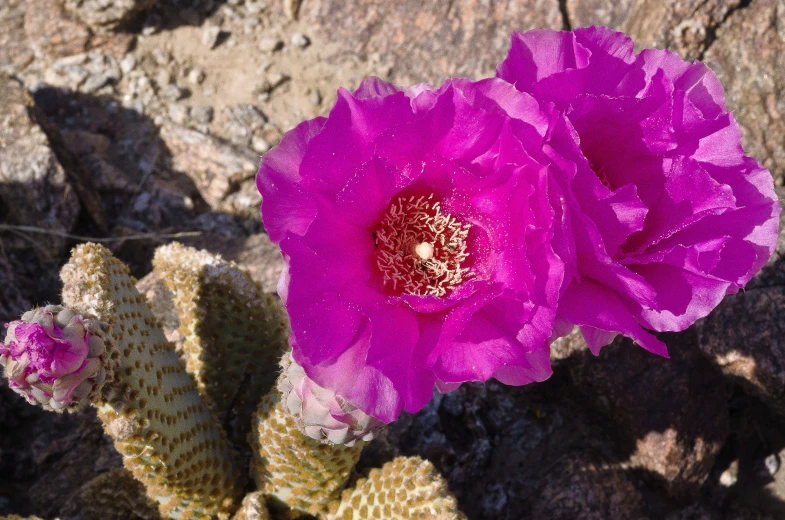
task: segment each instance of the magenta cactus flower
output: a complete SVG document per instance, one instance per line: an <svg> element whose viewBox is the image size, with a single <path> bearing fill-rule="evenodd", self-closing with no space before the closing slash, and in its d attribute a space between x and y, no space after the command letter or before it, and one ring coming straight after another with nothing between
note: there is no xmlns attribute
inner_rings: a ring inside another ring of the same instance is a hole
<svg viewBox="0 0 785 520"><path fill-rule="evenodd" d="M738 124L725 106L722 86L709 68L699 62L687 63L670 51L648 49L635 56L632 41L625 35L600 26L565 32L545 30L513 34L511 52L497 70L497 76L542 101L551 102L565 116L561 126L574 133L574 153L567 158L573 164L554 170L568 206L568 232L575 244L574 258L570 259L558 313L561 325L579 325L590 347L596 352L621 332L649 350L667 356L666 349L649 331L680 331L706 315L726 296L743 288L773 253L777 239L779 208L770 173L743 152Z"/></svg>
<svg viewBox="0 0 785 520"><path fill-rule="evenodd" d="M437 90L425 84L404 90L377 79L368 79L353 94L341 89L329 117L306 121L287 134L279 146L264 156L256 181L263 198L262 217L270 238L280 245L286 266L278 288L291 318L293 358L311 380L343 403L387 424L403 410L416 412L430 400L435 383L444 392L466 381L482 381L494 377L507 384L519 385L546 379L551 373L548 350L564 268L553 244L562 216L559 194L549 180L557 152L547 143L553 112L501 80L450 80Z"/></svg>
<svg viewBox="0 0 785 520"><path fill-rule="evenodd" d="M23 396L31 403L37 403L52 411L78 410L106 379L104 354L106 349L103 340L89 331L93 326L71 311L55 306L48 306L27 313L19 320L6 324L7 332L4 343L0 344L0 362L3 366L11 389Z"/></svg>

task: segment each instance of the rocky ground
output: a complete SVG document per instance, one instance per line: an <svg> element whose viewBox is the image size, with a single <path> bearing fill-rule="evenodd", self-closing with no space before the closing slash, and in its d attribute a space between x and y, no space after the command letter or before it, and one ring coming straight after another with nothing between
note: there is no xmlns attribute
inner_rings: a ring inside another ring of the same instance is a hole
<svg viewBox="0 0 785 520"><path fill-rule="evenodd" d="M329 112L338 87L352 88L368 74L405 84L440 81L449 76L485 77L506 53L510 31L603 24L627 31L640 47L667 47L690 59L702 59L719 75L743 131L746 150L770 169L778 187L785 179L785 0L450 0L430 2L399 0L0 0L0 320L11 320L33 304L59 300L58 269L79 237L99 237L141 277L148 272L153 249L173 238L212 250L242 263L272 291L280 268L277 252L262 230L253 178L260 157L299 121ZM374 466L399 454L419 454L433 461L445 475L470 519L773 519L785 516L785 384L785 300L785 235L774 258L744 293L730 297L707 318L683 333L664 335L674 359L658 359L621 340L594 358L576 336L563 339L554 349L555 375L546 383L520 388L466 385L451 395L437 396L420 414L404 416L364 452L361 466ZM0 513L37 514L46 518L80 518L80 489L92 478L122 465L91 410L72 417L40 413L3 388L0 392Z"/></svg>

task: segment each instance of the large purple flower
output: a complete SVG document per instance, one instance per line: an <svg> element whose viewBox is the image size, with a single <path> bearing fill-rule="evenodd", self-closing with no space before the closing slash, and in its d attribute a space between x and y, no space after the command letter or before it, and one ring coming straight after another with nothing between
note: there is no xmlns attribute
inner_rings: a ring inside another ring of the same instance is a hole
<svg viewBox="0 0 785 520"><path fill-rule="evenodd" d="M430 400L435 382L443 390L455 389L461 382L494 378L515 386L545 379L550 375L547 342L551 335L564 267L551 245L556 221L561 220L560 199L548 184L553 152L547 144L548 127L557 116L542 109L532 97L495 78L476 83L452 79L438 90L423 85L404 90L376 79L368 79L352 94L342 89L329 117L306 121L287 134L279 146L264 156L256 182L263 197L262 218L270 238L281 246L286 266L278 288L291 318L293 357L315 383L335 393L344 401L385 423L395 419L402 409L417 411Z"/></svg>
<svg viewBox="0 0 785 520"><path fill-rule="evenodd" d="M595 352L620 332L647 349L667 356L665 346L647 331L680 331L710 312L727 295L742 289L774 251L780 210L769 172L743 152L738 124L724 106L723 90L715 75L702 63L687 63L670 51L648 49L635 56L632 41L622 34L598 26L567 32L545 30L513 34L510 54L497 70L498 76L540 100L551 102L566 116L562 126L573 129L581 148L567 158L576 165L557 170L568 208L569 228L575 240L575 256L568 260L566 289L560 301L559 321L582 326L583 334Z"/></svg>

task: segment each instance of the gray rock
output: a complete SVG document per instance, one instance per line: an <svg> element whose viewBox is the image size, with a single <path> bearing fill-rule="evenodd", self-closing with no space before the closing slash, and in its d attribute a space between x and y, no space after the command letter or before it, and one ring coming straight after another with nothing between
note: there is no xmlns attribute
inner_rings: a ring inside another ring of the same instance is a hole
<svg viewBox="0 0 785 520"><path fill-rule="evenodd" d="M29 118L25 90L20 84L6 76L0 74L0 137L2 141L0 148L0 205L4 206L3 223L35 226L54 233L69 233L75 226L80 208L78 199L63 167L52 149L45 133ZM66 239L56 235L32 235L30 239L44 250L43 255L56 260L66 243ZM7 246L18 239L6 238L3 243Z"/></svg>
<svg viewBox="0 0 785 520"><path fill-rule="evenodd" d="M568 0L566 8L573 26L603 25L621 30L633 38L637 49L651 47L670 48L689 60L699 59L711 44L713 35L726 17L741 4L741 0L666 0L662 1L630 0L611 3L600 0Z"/></svg>
<svg viewBox="0 0 785 520"><path fill-rule="evenodd" d="M775 253L764 268L748 285L744 291L726 297L720 305L708 316L698 322L699 347L725 374L738 382L749 392L760 397L775 411L785 417L785 323L782 318L785 313L785 234L785 212L780 219L780 235Z"/></svg>
<svg viewBox="0 0 785 520"><path fill-rule="evenodd" d="M24 2L19 1L15 3L4 2L4 7L0 9L0 25L3 29L0 33L0 72L14 75L29 65L35 59L35 54L25 32L25 6Z"/></svg>
<svg viewBox="0 0 785 520"><path fill-rule="evenodd" d="M253 150L261 154L266 153L271 147L270 143L269 143L262 137L258 136L254 136L252 139L251 146Z"/></svg>
<svg viewBox="0 0 785 520"><path fill-rule="evenodd" d="M728 405L730 386L701 355L697 347L697 335L693 328L681 333L660 335L668 346L671 359L662 358L645 351L627 339L618 339L603 349L597 358L585 348L564 361L576 386L582 390L595 406L615 422L634 447L629 460L631 464L659 476L667 490L676 497L696 496L708 478L717 455L730 433Z"/></svg>
<svg viewBox="0 0 785 520"><path fill-rule="evenodd" d="M238 147L212 136L174 124L164 124L161 129L161 137L173 155L173 168L191 177L205 201L213 207L217 207L222 199L230 193L232 184L254 176L258 168L258 156L251 151Z"/></svg>
<svg viewBox="0 0 785 520"><path fill-rule="evenodd" d="M484 384L466 384L449 395L435 394L434 399L421 411L414 415L404 414L363 451L359 468L379 466L380 462L402 454L417 454L433 462L446 478L463 511L473 520L572 519L644 519L646 505L630 473L624 469L625 448L616 439L606 420L586 407L580 396L581 390L573 392L563 371L544 383L519 387L506 387L495 382Z"/></svg>
<svg viewBox="0 0 785 520"><path fill-rule="evenodd" d="M221 28L219 26L211 25L204 25L202 32L202 44L209 49L212 49L216 47L218 42L219 36L221 32Z"/></svg>
<svg viewBox="0 0 785 520"><path fill-rule="evenodd" d="M25 31L30 43L44 52L56 56L68 56L86 51L90 46L92 38L92 32L79 18L76 14L63 11L63 0L26 0L26 7L24 25Z"/></svg>
<svg viewBox="0 0 785 520"><path fill-rule="evenodd" d="M151 55L156 64L160 67L166 67L172 62L173 58L170 52L165 49L161 48L156 48L152 50Z"/></svg>
<svg viewBox="0 0 785 520"><path fill-rule="evenodd" d="M151 7L156 4L159 0L65 0L65 7L77 16L92 29L97 30L113 29L125 23L129 22L142 11Z"/></svg>
<svg viewBox="0 0 785 520"><path fill-rule="evenodd" d="M192 84L197 85L203 82L205 78L205 74L203 70L196 68L189 70L188 79Z"/></svg>
<svg viewBox="0 0 785 520"><path fill-rule="evenodd" d="M137 62L136 58L134 54L128 54L122 58L120 62L120 67L123 74L128 74L136 68Z"/></svg>
<svg viewBox="0 0 785 520"><path fill-rule="evenodd" d="M751 6L734 12L720 28L717 33L717 39L705 55L705 61L718 75L726 90L726 102L733 111L741 127L745 150L772 171L777 185L782 185L785 180L785 141L782 137L785 133L785 94L785 7L781 0L756 0Z"/></svg>
<svg viewBox="0 0 785 520"><path fill-rule="evenodd" d="M292 35L291 40L292 45L297 46L295 47L303 48L307 47L310 43L310 39L300 32L297 32Z"/></svg>
<svg viewBox="0 0 785 520"><path fill-rule="evenodd" d="M32 306L23 287L25 281L19 280L14 272L12 267L6 259L0 256L0 321L3 323L18 319L23 313L32 308Z"/></svg>
<svg viewBox="0 0 785 520"><path fill-rule="evenodd" d="M199 124L208 124L212 122L214 114L214 110L212 106L206 105L197 105L192 107L190 113L192 120Z"/></svg>
<svg viewBox="0 0 785 520"><path fill-rule="evenodd" d="M399 84L416 84L425 81L438 84L448 77L460 76L475 79L493 76L497 63L504 58L509 47L509 37L512 32L538 28L561 29L563 24L558 2L553 0L503 0L492 2L461 0L447 3L416 0L404 0L393 2L386 0L313 0L303 4L301 16L313 32L325 35L328 43L332 43L349 53L366 53L377 52L392 60L395 73L392 79Z"/></svg>
<svg viewBox="0 0 785 520"><path fill-rule="evenodd" d="M177 103L171 103L168 107L168 114L170 119L175 123L179 125L185 125L189 117L189 106Z"/></svg>
<svg viewBox="0 0 785 520"><path fill-rule="evenodd" d="M239 145L246 146L250 143L253 134L262 128L267 120L266 116L258 109L254 105L246 104L242 104L232 107L228 107L221 116L226 120L226 125L229 139L234 143Z"/></svg>
<svg viewBox="0 0 785 520"><path fill-rule="evenodd" d="M163 89L162 96L165 99L171 101L177 101L184 98L186 95L186 91L178 86L174 84L170 84Z"/></svg>
<svg viewBox="0 0 785 520"><path fill-rule="evenodd" d="M279 247L271 242L266 233L259 233L246 238L241 247L228 258L235 261L248 271L249 275L263 286L264 291L272 293L277 291L277 283L283 269L283 263Z"/></svg>
<svg viewBox="0 0 785 520"><path fill-rule="evenodd" d="M545 474L537 489L538 499L535 503L532 513L532 518L546 518L556 520L602 520L606 519L649 520L643 498L624 469L611 464L599 454L590 450L566 451Z"/></svg>
<svg viewBox="0 0 785 520"><path fill-rule="evenodd" d="M283 47L283 42L277 38L273 38L268 37L262 38L259 42L259 49L263 52L273 52L278 50Z"/></svg>

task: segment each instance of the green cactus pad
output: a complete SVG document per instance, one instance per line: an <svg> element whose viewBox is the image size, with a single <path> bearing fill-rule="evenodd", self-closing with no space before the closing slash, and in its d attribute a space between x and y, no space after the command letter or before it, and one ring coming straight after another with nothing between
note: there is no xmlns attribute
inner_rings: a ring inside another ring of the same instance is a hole
<svg viewBox="0 0 785 520"><path fill-rule="evenodd" d="M191 375L186 372L172 344L168 342L145 300L138 292L126 266L112 256L106 248L95 244L84 244L74 249L70 261L62 269L64 304L78 312L93 315L106 324L120 354L119 365L111 390L97 407L107 433L112 436L127 468L145 485L148 495L158 502L162 517L176 519L205 518L227 518L235 509L245 481L226 436L202 398Z"/></svg>
<svg viewBox="0 0 785 520"><path fill-rule="evenodd" d="M373 518L389 520L417 519L440 520L462 520L466 518L458 509L456 500L450 491L447 483L430 462L417 457L399 457L384 465L381 469L372 469L367 478L359 479L354 487L343 492L340 500L330 504L329 513L325 516L326 520L359 520Z"/></svg>
<svg viewBox="0 0 785 520"><path fill-rule="evenodd" d="M234 263L225 261L218 255L174 243L157 249L153 262L154 269L171 293L180 324L179 333L183 340L183 357L188 371L194 375L199 389L234 440L244 442L250 427L251 417L263 395L272 388L278 375L278 361L288 343L288 319L275 295L264 294L253 280Z"/></svg>
<svg viewBox="0 0 785 520"><path fill-rule="evenodd" d="M348 479L366 442L358 441L353 447L325 444L305 436L300 431L293 416L288 412L277 391L273 390L265 396L253 418L253 427L248 439L254 451L251 474L261 492L275 501L281 502L296 512L315 514L325 511L330 502L337 498Z"/></svg>

